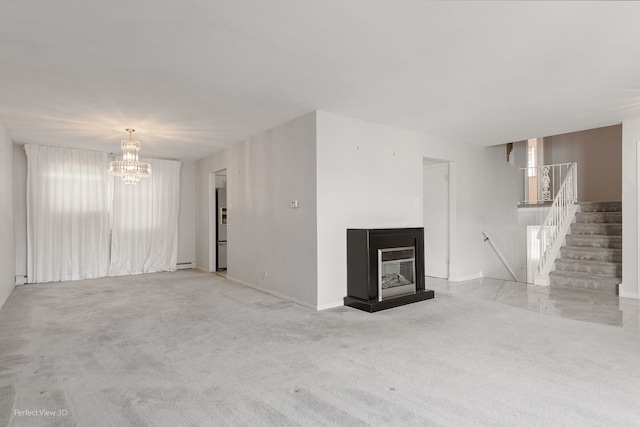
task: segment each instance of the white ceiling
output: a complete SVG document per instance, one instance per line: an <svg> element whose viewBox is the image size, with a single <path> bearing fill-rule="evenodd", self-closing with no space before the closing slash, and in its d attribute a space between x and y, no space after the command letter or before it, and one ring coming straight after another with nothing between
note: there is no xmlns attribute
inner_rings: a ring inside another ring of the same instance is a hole
<svg viewBox="0 0 640 427"><path fill-rule="evenodd" d="M144 155L195 160L316 109L359 118L460 141L490 145L614 124L631 117L640 117L640 2L453 2L357 0L103 0L2 0L0 7L0 115L15 142L80 147L117 152L126 127L134 127Z"/></svg>

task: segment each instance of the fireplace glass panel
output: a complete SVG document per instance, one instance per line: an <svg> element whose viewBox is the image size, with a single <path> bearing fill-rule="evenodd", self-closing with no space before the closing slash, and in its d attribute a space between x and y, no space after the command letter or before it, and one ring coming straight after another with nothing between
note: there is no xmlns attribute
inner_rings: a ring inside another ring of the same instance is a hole
<svg viewBox="0 0 640 427"><path fill-rule="evenodd" d="M400 247L398 248L392 248L378 249L378 300L404 295L413 294L416 292L416 282L415 247Z"/></svg>

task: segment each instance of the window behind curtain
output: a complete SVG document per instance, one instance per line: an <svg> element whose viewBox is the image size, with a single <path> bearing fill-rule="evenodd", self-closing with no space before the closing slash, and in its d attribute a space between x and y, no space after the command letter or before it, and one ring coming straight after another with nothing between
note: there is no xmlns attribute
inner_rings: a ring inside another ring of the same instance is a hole
<svg viewBox="0 0 640 427"><path fill-rule="evenodd" d="M151 160L153 175L132 186L125 185L120 179L111 177L109 173L109 158L107 153L84 150L34 145L25 145L28 161L27 190L27 282L32 283L84 279L108 276L176 270L177 260L177 232L178 224L180 161Z"/></svg>
<svg viewBox="0 0 640 427"><path fill-rule="evenodd" d="M108 185L110 178L108 172L109 162L107 153L84 150L34 145L24 146L28 159L27 194L27 281L32 283L93 278L107 275L109 263L109 204Z"/></svg>
<svg viewBox="0 0 640 427"><path fill-rule="evenodd" d="M146 159L152 166L152 177L142 179L137 185L127 185L119 179L115 179L114 188L113 222L110 270L112 276L176 270L177 251L180 175L181 162L176 161L153 159Z"/></svg>

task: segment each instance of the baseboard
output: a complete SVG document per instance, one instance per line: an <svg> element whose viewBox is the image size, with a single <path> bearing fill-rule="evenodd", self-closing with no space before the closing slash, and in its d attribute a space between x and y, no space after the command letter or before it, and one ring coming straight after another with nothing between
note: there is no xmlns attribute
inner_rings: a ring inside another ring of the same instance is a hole
<svg viewBox="0 0 640 427"><path fill-rule="evenodd" d="M620 288L622 284L620 284L619 291L619 297L623 298L636 299L640 299L639 296L640 295L636 292L625 292L620 289Z"/></svg>
<svg viewBox="0 0 640 427"><path fill-rule="evenodd" d="M2 308L11 295L12 293L15 289L15 285L13 286L12 286L10 291L5 295L4 296L0 296L0 309L2 309ZM4 313L4 312L0 310L0 313Z"/></svg>
<svg viewBox="0 0 640 427"><path fill-rule="evenodd" d="M23 285L27 283L27 276L25 275L16 275L15 278L15 285Z"/></svg>
<svg viewBox="0 0 640 427"><path fill-rule="evenodd" d="M452 282L460 282L473 280L480 279L484 277L483 273L480 270L478 273L470 275L464 276L454 277L450 277L448 280Z"/></svg>
<svg viewBox="0 0 640 427"><path fill-rule="evenodd" d="M534 285L545 287L549 287L550 285L550 279L548 275L545 277L534 277Z"/></svg>
<svg viewBox="0 0 640 427"><path fill-rule="evenodd" d="M316 306L303 301L298 300L289 296L266 288L260 287L257 285L246 282L239 279L227 276L226 279L248 287L284 300L292 302L310 309L317 310Z"/></svg>
<svg viewBox="0 0 640 427"><path fill-rule="evenodd" d="M344 301L336 301L338 302L334 302L320 305L319 304L316 308L317 311L320 311L338 307L340 307L344 306Z"/></svg>

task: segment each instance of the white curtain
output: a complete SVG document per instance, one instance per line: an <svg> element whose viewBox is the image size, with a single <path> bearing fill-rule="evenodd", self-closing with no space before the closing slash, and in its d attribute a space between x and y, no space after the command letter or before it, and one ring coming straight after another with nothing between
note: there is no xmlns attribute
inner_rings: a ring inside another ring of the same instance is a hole
<svg viewBox="0 0 640 427"><path fill-rule="evenodd" d="M27 188L27 278L29 283L84 279L107 276L109 264L109 203L108 186L109 178L109 159L106 153L83 150L33 145L25 145L28 161Z"/></svg>
<svg viewBox="0 0 640 427"><path fill-rule="evenodd" d="M177 249L179 196L180 162L164 160L146 159L152 165L152 174L150 178L143 178L135 185L126 185L121 179L115 178L112 234L110 276L175 270L177 262Z"/></svg>

